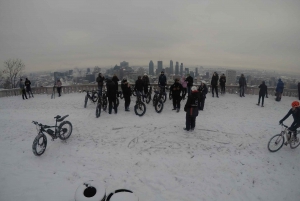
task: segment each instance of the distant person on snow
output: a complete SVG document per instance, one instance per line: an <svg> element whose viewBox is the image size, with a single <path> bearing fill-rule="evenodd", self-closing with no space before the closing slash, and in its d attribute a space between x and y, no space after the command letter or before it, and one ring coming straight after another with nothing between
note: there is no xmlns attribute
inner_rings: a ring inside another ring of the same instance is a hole
<svg viewBox="0 0 300 201"><path fill-rule="evenodd" d="M20 83L19 86L21 90L23 100L25 100L25 98L28 99L26 94L24 82L23 83L22 79L20 79Z"/></svg>
<svg viewBox="0 0 300 201"><path fill-rule="evenodd" d="M129 108L131 100L131 92L132 94L130 84L128 83L126 78L123 78L121 85L123 95L125 102L125 111L130 111Z"/></svg>
<svg viewBox="0 0 300 201"><path fill-rule="evenodd" d="M118 94L118 82L119 80L117 76L116 75L115 73L112 78L113 83L114 81L116 93Z"/></svg>
<svg viewBox="0 0 300 201"><path fill-rule="evenodd" d="M145 73L142 79L143 81L144 93L145 95L148 94L148 88L150 84L149 78L147 74Z"/></svg>
<svg viewBox="0 0 300 201"><path fill-rule="evenodd" d="M181 83L182 87L182 100L184 100L187 93L187 81L184 80L186 79L185 76L182 76L180 83Z"/></svg>
<svg viewBox="0 0 300 201"><path fill-rule="evenodd" d="M59 93L59 98L61 95L62 83L59 78L56 83L57 89L58 95Z"/></svg>
<svg viewBox="0 0 300 201"><path fill-rule="evenodd" d="M115 84L111 79L107 79L106 82L107 94L109 105L109 114L113 113L112 112L112 108L113 110L114 108L115 114L117 114L117 110L116 97L116 88Z"/></svg>
<svg viewBox="0 0 300 201"><path fill-rule="evenodd" d="M188 99L185 105L184 110L186 113L186 126L184 129L184 130L189 131L189 130L193 131L195 127L196 118L198 115L198 106L199 96L196 85L191 88L191 95L188 96Z"/></svg>
<svg viewBox="0 0 300 201"><path fill-rule="evenodd" d="M187 78L185 80L187 83L187 94L190 95L191 93L191 88L193 85L193 77L190 76L190 74L187 74Z"/></svg>
<svg viewBox="0 0 300 201"><path fill-rule="evenodd" d="M167 83L167 79L165 75L164 76L164 71L161 71L161 75L159 77L158 84L162 89L164 93L165 91L165 87Z"/></svg>
<svg viewBox="0 0 300 201"><path fill-rule="evenodd" d="M212 94L212 97L214 97L214 90L216 93L217 98L219 98L218 93L218 83L219 77L217 73L215 71L211 79Z"/></svg>
<svg viewBox="0 0 300 201"><path fill-rule="evenodd" d="M221 94L225 94L225 90L226 76L225 77L224 72L220 77L219 81L221 88Z"/></svg>
<svg viewBox="0 0 300 201"><path fill-rule="evenodd" d="M179 83L179 78L176 78L174 84L170 86L170 91L172 91L173 106L173 110L177 110L178 113L180 110L180 104L181 98L180 94L182 90L182 86L180 82Z"/></svg>
<svg viewBox="0 0 300 201"><path fill-rule="evenodd" d="M259 85L260 90L259 93L258 105L257 103L258 107L260 104L260 99L262 99L262 102L261 107L264 107L264 97L266 96L267 99L268 97L267 86L265 84L265 80L264 82L263 80L261 85Z"/></svg>
<svg viewBox="0 0 300 201"><path fill-rule="evenodd" d="M143 95L144 84L141 76L138 76L138 79L136 80L134 89L136 92L137 97L141 97L144 103L144 93Z"/></svg>
<svg viewBox="0 0 300 201"><path fill-rule="evenodd" d="M198 88L199 95L198 110L203 110L204 108L205 101L206 97L207 92L208 94L208 89L205 83L201 82L200 83L200 84Z"/></svg>
<svg viewBox="0 0 300 201"><path fill-rule="evenodd" d="M279 77L276 89L276 101L281 101L281 99L284 87L284 84L280 78Z"/></svg>
<svg viewBox="0 0 300 201"><path fill-rule="evenodd" d="M28 93L30 99L31 96L34 97L31 89L31 84L30 79L29 81L27 77L25 81L26 92Z"/></svg>
<svg viewBox="0 0 300 201"><path fill-rule="evenodd" d="M239 83L240 93L240 97L245 97L244 93L245 91L245 87L247 86L246 81L246 77L245 79L244 74L241 74L241 77L239 79Z"/></svg>
<svg viewBox="0 0 300 201"><path fill-rule="evenodd" d="M300 109L299 105L300 105L299 101L293 101L291 105L292 107L289 111L284 118L279 121L279 124L281 124L291 115L293 116L294 120L290 127L288 129L294 133L294 141L295 139L297 143L299 140L299 138L297 138L297 131L296 131L300 126ZM289 131L289 139L285 144L286 146L291 138L291 134Z"/></svg>
<svg viewBox="0 0 300 201"><path fill-rule="evenodd" d="M101 74L103 73L99 73L97 79L96 80L98 84L98 92L100 96L102 95L103 83L105 79L103 75Z"/></svg>

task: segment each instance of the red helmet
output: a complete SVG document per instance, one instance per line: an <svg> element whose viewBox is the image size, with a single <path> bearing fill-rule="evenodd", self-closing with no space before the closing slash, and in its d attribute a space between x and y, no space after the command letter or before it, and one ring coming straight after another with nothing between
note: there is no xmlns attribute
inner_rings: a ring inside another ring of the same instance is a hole
<svg viewBox="0 0 300 201"><path fill-rule="evenodd" d="M297 101L293 101L291 105L293 107L299 107L300 103Z"/></svg>

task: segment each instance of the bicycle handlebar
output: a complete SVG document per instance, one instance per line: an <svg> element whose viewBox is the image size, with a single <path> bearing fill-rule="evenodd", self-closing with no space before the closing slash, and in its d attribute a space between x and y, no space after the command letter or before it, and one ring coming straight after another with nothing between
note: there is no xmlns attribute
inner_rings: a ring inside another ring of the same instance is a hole
<svg viewBox="0 0 300 201"><path fill-rule="evenodd" d="M288 126L282 123L280 125L286 128L290 128Z"/></svg>

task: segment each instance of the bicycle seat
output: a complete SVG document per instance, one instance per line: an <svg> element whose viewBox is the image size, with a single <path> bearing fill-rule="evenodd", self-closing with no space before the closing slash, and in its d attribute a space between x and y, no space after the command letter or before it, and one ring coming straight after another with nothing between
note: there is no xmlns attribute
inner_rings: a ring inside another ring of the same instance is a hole
<svg viewBox="0 0 300 201"><path fill-rule="evenodd" d="M58 122L60 122L64 120L65 118L69 116L70 115L66 115L56 120Z"/></svg>
<svg viewBox="0 0 300 201"><path fill-rule="evenodd" d="M62 117L58 115L55 117L54 118L56 119Z"/></svg>

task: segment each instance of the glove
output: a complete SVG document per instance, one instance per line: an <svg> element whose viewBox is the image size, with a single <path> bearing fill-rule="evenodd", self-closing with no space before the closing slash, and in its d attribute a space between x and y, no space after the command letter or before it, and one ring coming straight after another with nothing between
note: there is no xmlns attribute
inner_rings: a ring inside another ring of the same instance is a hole
<svg viewBox="0 0 300 201"><path fill-rule="evenodd" d="M281 119L279 122L279 124L280 126L283 122Z"/></svg>

